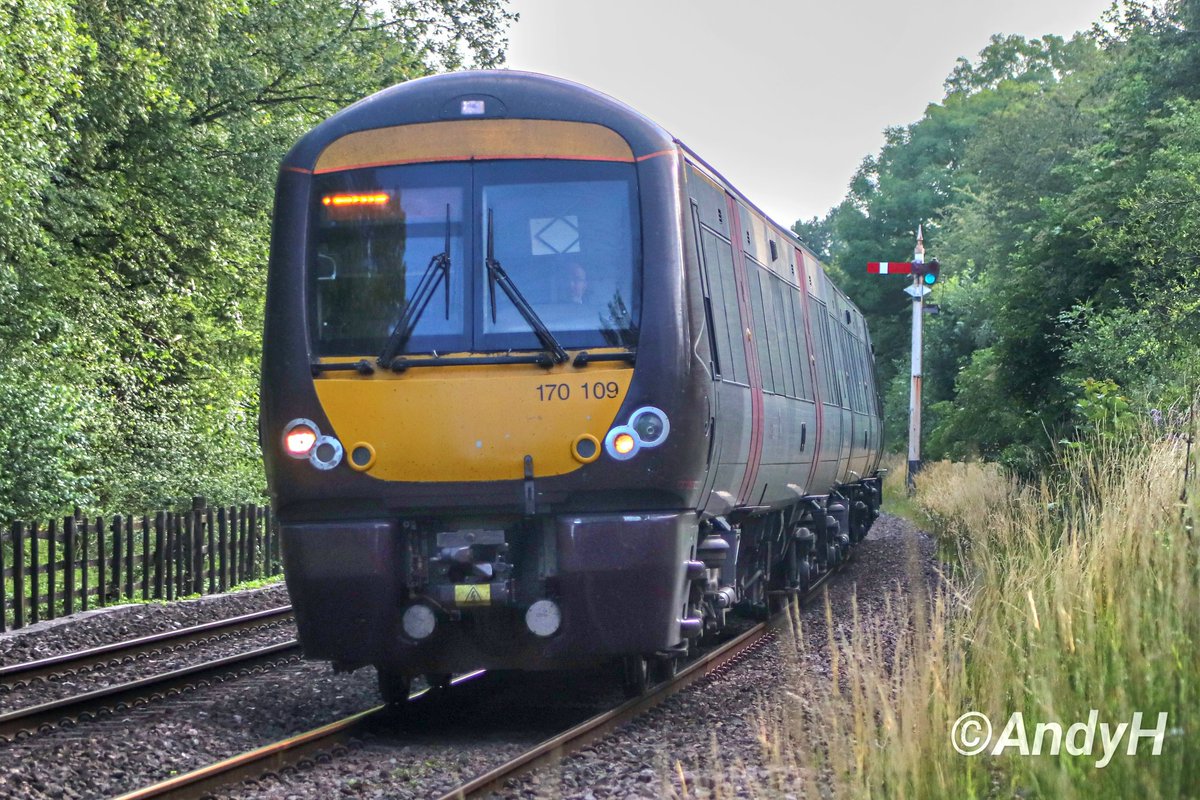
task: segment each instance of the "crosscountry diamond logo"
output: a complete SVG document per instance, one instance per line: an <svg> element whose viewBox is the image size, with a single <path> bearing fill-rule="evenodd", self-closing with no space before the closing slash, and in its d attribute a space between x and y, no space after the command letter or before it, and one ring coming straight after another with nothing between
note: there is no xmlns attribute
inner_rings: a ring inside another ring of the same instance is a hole
<svg viewBox="0 0 1200 800"><path fill-rule="evenodd" d="M532 255L548 255L580 252L580 245L577 215L547 218L535 218L530 220L531 250Z"/></svg>

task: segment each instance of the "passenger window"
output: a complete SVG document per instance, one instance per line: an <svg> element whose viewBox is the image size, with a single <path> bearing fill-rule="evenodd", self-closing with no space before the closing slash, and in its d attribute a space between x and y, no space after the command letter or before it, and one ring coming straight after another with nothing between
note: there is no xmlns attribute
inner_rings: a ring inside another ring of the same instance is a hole
<svg viewBox="0 0 1200 800"><path fill-rule="evenodd" d="M714 378L721 379L722 365L729 363L729 346L725 316L725 310L719 280L711 274L712 267L707 264L702 243L702 233L698 203L692 201L693 230L696 246L696 254L702 281L704 299L706 328L710 342Z"/></svg>
<svg viewBox="0 0 1200 800"><path fill-rule="evenodd" d="M777 391L775 378L772 366L768 335L768 328L765 316L762 289L762 272L755 263L747 259L749 288L753 316L754 340L764 389L773 393Z"/></svg>
<svg viewBox="0 0 1200 800"><path fill-rule="evenodd" d="M771 281L772 287L772 303L775 314L780 346L781 369L783 373L786 389L785 393L791 397L798 397L795 373L795 363L796 359L795 348L794 325L790 318L790 307L785 300L785 292L791 293L791 287L787 286L780 279L773 277Z"/></svg>
<svg viewBox="0 0 1200 800"><path fill-rule="evenodd" d="M789 303L798 348L797 359L797 384L800 398L812 400L814 396L812 389L812 377L809 371L810 365L807 343L807 333L804 326L800 303L799 290L790 290Z"/></svg>
<svg viewBox="0 0 1200 800"><path fill-rule="evenodd" d="M827 381L828 397L825 401L838 406L844 406L843 399L843 390L844 378L838 368L838 362L829 331L829 321L830 317L824 303L817 303L818 309L817 320L819 331L819 340L823 354L823 359Z"/></svg>
<svg viewBox="0 0 1200 800"><path fill-rule="evenodd" d="M719 354L728 356L722 363L722 376L725 380L741 383L748 383L745 350L734 275L731 244L705 227L701 225L701 240L704 260L713 300L714 325L719 343L723 340L723 348L719 348Z"/></svg>

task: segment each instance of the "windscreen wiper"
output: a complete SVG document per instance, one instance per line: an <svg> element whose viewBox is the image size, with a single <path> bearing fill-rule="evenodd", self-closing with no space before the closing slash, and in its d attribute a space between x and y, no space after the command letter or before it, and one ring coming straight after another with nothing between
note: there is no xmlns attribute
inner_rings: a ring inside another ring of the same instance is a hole
<svg viewBox="0 0 1200 800"><path fill-rule="evenodd" d="M432 257L412 296L378 360L379 365L388 368L397 355L403 351L412 335L419 320L440 283L444 285L445 309L445 319L450 320L450 236L451 230L450 207L447 203L444 250Z"/></svg>
<svg viewBox="0 0 1200 800"><path fill-rule="evenodd" d="M493 210L488 208L487 225L487 237L485 263L488 273L491 317L494 324L497 313L495 288L499 286L528 323L548 354L553 364L562 364L570 357L540 317L517 288L494 255L494 243Z"/></svg>

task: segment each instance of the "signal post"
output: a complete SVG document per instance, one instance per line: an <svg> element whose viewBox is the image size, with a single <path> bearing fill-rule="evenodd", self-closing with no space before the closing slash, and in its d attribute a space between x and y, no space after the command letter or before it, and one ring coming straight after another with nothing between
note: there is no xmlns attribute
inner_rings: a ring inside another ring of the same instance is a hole
<svg viewBox="0 0 1200 800"><path fill-rule="evenodd" d="M906 483L909 495L915 491L915 476L921 469L920 443L921 435L923 317L927 311L937 313L937 306L931 305L927 307L924 302L924 297L929 294L939 275L940 265L935 258L926 264L922 227L918 226L917 241L912 262L868 262L868 272L872 274L908 274L912 276L912 284L904 290L912 299L911 385L910 389L908 457Z"/></svg>

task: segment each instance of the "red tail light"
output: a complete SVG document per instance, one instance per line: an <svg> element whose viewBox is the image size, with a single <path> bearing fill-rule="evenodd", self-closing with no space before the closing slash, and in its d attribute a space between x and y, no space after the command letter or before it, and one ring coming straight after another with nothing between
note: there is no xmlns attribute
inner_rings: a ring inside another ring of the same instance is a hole
<svg viewBox="0 0 1200 800"><path fill-rule="evenodd" d="M307 420L295 420L286 427L284 434L284 448L287 454L295 458L308 458L319 436L316 426Z"/></svg>

